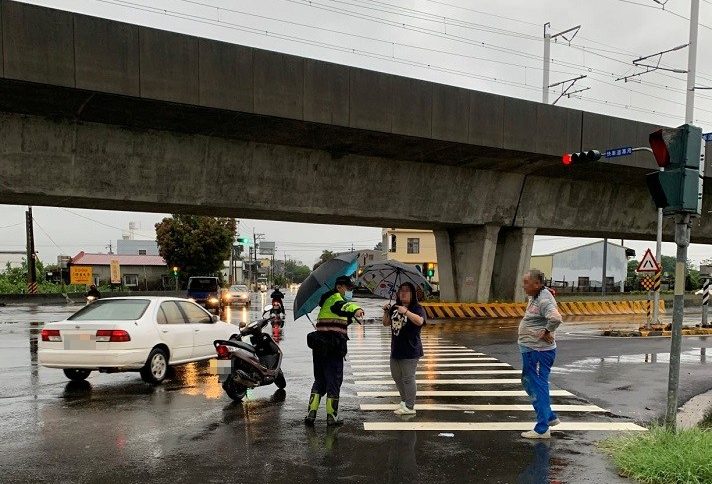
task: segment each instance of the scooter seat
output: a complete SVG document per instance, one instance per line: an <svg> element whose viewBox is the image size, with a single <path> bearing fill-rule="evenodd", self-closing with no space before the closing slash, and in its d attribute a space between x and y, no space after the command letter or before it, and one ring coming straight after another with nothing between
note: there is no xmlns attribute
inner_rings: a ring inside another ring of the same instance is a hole
<svg viewBox="0 0 712 484"><path fill-rule="evenodd" d="M252 353L255 353L255 348L251 345L247 343L240 341L231 341L232 344L239 348L243 349Z"/></svg>

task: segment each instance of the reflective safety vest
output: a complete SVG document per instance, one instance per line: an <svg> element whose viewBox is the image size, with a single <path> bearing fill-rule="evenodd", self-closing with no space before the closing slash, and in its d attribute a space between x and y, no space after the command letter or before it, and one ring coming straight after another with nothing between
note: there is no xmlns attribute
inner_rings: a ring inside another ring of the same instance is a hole
<svg viewBox="0 0 712 484"><path fill-rule="evenodd" d="M335 331L343 334L347 334L347 329L349 321L349 316L340 314L335 311L333 307L335 303L344 302L339 312L344 313L352 314L361 308L354 303L346 302L341 294L337 291L326 299L321 306L317 319L316 328L319 331Z"/></svg>

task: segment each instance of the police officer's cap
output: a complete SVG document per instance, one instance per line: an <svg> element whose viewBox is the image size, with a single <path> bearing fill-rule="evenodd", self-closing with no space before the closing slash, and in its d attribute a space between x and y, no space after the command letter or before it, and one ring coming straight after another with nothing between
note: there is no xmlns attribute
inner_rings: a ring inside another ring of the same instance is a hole
<svg viewBox="0 0 712 484"><path fill-rule="evenodd" d="M350 289L354 288L354 282L351 277L347 276L340 276L336 278L335 282L335 286L339 285L343 285Z"/></svg>

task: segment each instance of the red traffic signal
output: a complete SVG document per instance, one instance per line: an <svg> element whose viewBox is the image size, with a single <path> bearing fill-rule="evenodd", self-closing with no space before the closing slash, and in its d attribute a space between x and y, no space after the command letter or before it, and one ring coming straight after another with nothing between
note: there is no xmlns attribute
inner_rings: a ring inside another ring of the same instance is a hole
<svg viewBox="0 0 712 484"><path fill-rule="evenodd" d="M588 162L592 162L597 161L602 157L601 153L597 150L591 150L575 153L567 153L562 156L562 163L566 166L568 166Z"/></svg>
<svg viewBox="0 0 712 484"><path fill-rule="evenodd" d="M659 129L649 135L649 143L658 166L665 168L670 164L670 155L668 147L678 130L663 129Z"/></svg>
<svg viewBox="0 0 712 484"><path fill-rule="evenodd" d="M701 128L689 124L685 124L677 128L665 128L659 129L649 135L649 143L658 166L665 168L674 168L682 166L693 169L699 169L702 143L702 137Z"/></svg>

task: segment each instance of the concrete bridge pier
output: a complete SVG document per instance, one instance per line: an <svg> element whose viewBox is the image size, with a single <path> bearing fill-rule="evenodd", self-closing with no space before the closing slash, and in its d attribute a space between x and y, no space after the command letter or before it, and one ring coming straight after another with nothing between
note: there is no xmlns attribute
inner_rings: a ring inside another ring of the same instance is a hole
<svg viewBox="0 0 712 484"><path fill-rule="evenodd" d="M441 300L446 301L471 302L488 302L490 298L509 301L521 301L525 297L520 283L524 273L528 268L536 229L503 227L496 225L481 225L472 227L435 230L436 247L439 265Z"/></svg>
<svg viewBox="0 0 712 484"><path fill-rule="evenodd" d="M491 298L495 300L520 302L524 300L525 296L522 286L522 279L525 273L529 268L536 229L532 228L521 228L503 227L499 233L491 284Z"/></svg>
<svg viewBox="0 0 712 484"><path fill-rule="evenodd" d="M483 225L470 227L434 230L439 269L441 300L446 301L479 301L488 301L490 292L491 281L500 227L496 225Z"/></svg>

